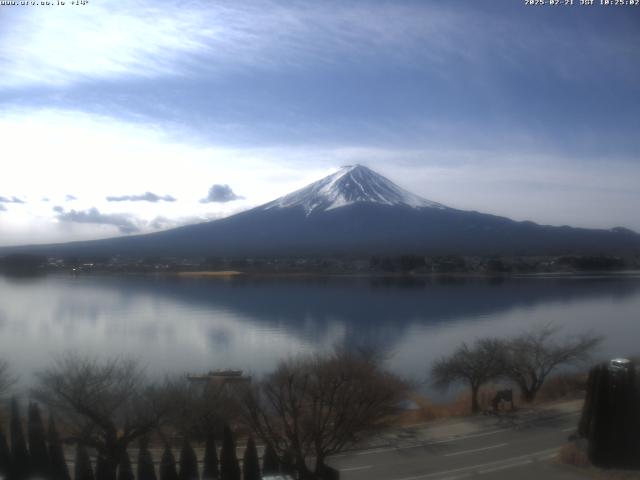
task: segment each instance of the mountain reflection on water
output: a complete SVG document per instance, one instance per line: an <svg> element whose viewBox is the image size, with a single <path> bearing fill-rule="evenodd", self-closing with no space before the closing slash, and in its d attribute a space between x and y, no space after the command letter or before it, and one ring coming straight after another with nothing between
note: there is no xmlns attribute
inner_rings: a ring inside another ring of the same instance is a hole
<svg viewBox="0 0 640 480"><path fill-rule="evenodd" d="M461 342L485 335L512 335L536 324L555 322L568 334L591 330L607 335L599 356L633 354L640 332L636 314L640 309L640 278L612 276L484 279L477 278L236 277L229 279L189 279L173 277L118 277L114 276L52 277L29 279L0 278L0 355L8 359L27 384L33 372L49 364L55 355L70 350L106 355L127 355L139 357L151 374L196 372L216 368L241 368L257 375L271 370L281 358L301 352L330 348L335 344L375 347L387 354L390 368L415 380L425 380L430 362Z"/></svg>

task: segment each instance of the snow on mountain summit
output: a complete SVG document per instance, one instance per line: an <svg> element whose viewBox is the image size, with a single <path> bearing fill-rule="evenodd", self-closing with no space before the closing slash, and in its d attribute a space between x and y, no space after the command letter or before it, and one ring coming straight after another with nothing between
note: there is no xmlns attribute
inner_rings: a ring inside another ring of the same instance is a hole
<svg viewBox="0 0 640 480"><path fill-rule="evenodd" d="M343 167L337 172L296 191L264 205L263 209L298 207L303 207L307 215L319 211L327 211L355 203L362 202L389 205L401 205L416 208L432 208L445 209L444 205L424 199L403 189L381 175L362 165L351 165Z"/></svg>

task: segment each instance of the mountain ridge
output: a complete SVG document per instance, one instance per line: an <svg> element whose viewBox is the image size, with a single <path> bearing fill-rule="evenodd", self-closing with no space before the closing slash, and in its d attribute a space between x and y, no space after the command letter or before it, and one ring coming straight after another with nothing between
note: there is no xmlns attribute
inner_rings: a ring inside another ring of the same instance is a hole
<svg viewBox="0 0 640 480"><path fill-rule="evenodd" d="M405 190L367 167L356 165L343 167L339 171L287 195L251 209L225 218L148 234L60 244L0 248L0 253L28 252L54 256L72 255L77 256L119 255L135 257L150 256L305 256L399 254L486 254L551 255L572 253L597 253L640 252L640 235L622 227L606 230L541 225L528 221L520 222L504 217L472 211L459 210L425 199Z"/></svg>

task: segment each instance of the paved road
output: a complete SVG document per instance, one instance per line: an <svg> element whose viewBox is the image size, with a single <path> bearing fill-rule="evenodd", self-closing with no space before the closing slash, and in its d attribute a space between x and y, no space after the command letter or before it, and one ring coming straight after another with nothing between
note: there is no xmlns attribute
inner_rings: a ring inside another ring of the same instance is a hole
<svg viewBox="0 0 640 480"><path fill-rule="evenodd" d="M432 441L421 445L398 447L385 447L348 453L334 457L328 463L340 470L342 480L453 480L471 478L523 480L533 479L556 480L570 480L584 478L573 471L555 463L558 448L567 442L567 438L575 429L579 413L572 413L551 419L540 420L528 425L514 428L497 428L451 440Z"/></svg>

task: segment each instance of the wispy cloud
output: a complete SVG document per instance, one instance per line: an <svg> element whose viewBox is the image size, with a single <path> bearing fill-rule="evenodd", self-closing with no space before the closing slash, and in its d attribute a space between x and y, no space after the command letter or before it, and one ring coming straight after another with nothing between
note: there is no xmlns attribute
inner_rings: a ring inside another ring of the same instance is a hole
<svg viewBox="0 0 640 480"><path fill-rule="evenodd" d="M62 86L98 78L153 77L200 71L216 72L221 69L291 67L321 63L332 63L346 56L356 60L363 53L393 55L417 41L430 40L430 47L421 50L434 60L455 43L444 41L445 34L456 31L450 20L451 14L427 7L389 6L372 4L357 6L333 2L325 4L288 4L273 1L160 3L143 0L132 4L95 1L84 7L14 9L2 12L11 18L0 40L0 65L4 73L0 85L20 88L43 83ZM18 34L22 42L8 42ZM205 56L208 62L197 62Z"/></svg>
<svg viewBox="0 0 640 480"><path fill-rule="evenodd" d="M160 215L148 222L148 227L155 230L164 230L181 226L204 222L206 221L213 220L217 218L215 215L201 216L185 216L174 218L170 218Z"/></svg>
<svg viewBox="0 0 640 480"><path fill-rule="evenodd" d="M127 201L134 202L144 201L147 202L156 203L161 201L170 202L175 202L177 199L170 195L165 195L161 196L151 192L145 192L144 194L138 195L107 196L106 199L109 202L123 202Z"/></svg>
<svg viewBox="0 0 640 480"><path fill-rule="evenodd" d="M26 202L21 199L14 196L10 197L8 197L0 196L0 203L10 203L23 204Z"/></svg>
<svg viewBox="0 0 640 480"><path fill-rule="evenodd" d="M517 68L523 57L543 59L558 73L567 75L579 65L578 76L593 65L592 61L608 62L633 53L632 42L613 45L606 34L590 36L584 49L589 55L576 54L570 37L583 32L570 31L555 22L523 22L521 10L511 11L513 19L468 3L460 8L451 8L440 3L414 2L279 2L270 0L205 2L197 1L172 3L143 0L132 3L94 0L84 7L18 8L3 10L5 27L0 35L0 85L19 88L42 84L62 86L99 79L146 78L202 72L213 74L247 68L292 68L381 59L419 68L462 62L477 66L476 77L484 72L487 61Z"/></svg>
<svg viewBox="0 0 640 480"><path fill-rule="evenodd" d="M66 195L65 196L65 200L68 201L72 201L77 200L77 197L73 195L69 194L68 194Z"/></svg>
<svg viewBox="0 0 640 480"><path fill-rule="evenodd" d="M201 203L223 203L242 199L245 197L240 196L233 192L232 188L226 184L215 184L209 189L207 197L200 200Z"/></svg>
<svg viewBox="0 0 640 480"><path fill-rule="evenodd" d="M110 225L116 227L121 233L126 234L135 233L140 231L140 227L133 216L128 214L105 214L100 212L97 208L94 207L87 210L81 211L72 210L68 211L62 211L55 217L60 221L67 222L102 225Z"/></svg>
<svg viewBox="0 0 640 480"><path fill-rule="evenodd" d="M199 9L191 8L187 5L144 1L133 4L117 3L95 0L84 6L45 8L16 8L3 10L5 26L1 38L3 45L0 49L0 64L6 73L0 81L1 86L22 87L36 84L63 85L86 81L92 78L116 78L124 76L150 77L162 74L176 73L176 65L188 52L195 52L205 47L201 40L212 34L204 19L198 16ZM8 42L18 34L23 38L21 42Z"/></svg>
<svg viewBox="0 0 640 480"><path fill-rule="evenodd" d="M1 204L0 205L0 211L5 211L7 210L5 206Z"/></svg>

